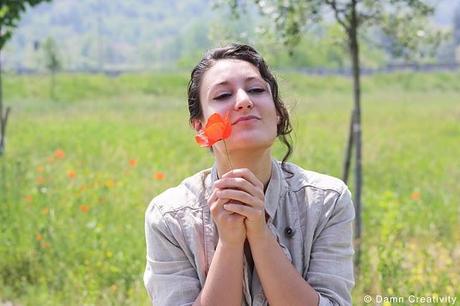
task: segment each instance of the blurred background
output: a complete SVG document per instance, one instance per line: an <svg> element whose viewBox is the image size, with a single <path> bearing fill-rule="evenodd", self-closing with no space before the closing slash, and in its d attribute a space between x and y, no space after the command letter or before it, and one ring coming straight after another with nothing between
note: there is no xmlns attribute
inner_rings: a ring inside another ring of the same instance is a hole
<svg viewBox="0 0 460 306"><path fill-rule="evenodd" d="M354 244L360 259L355 262L356 285L353 291L353 305L365 305L364 295L372 295L374 305L407 305L409 295L431 297L426 305L446 305L442 297L460 298L460 205L457 195L460 191L460 0L420 1L362 1L356 8L363 18L355 37L346 1L268 1L194 0L172 1L120 0L30 1L2 2L0 10L1 58L0 114L3 139L0 157L0 305L150 305L142 280L145 264L144 213L150 200L165 189L177 185L185 178L212 165L213 157L194 143L194 131L188 126L187 87L190 73L207 49L233 42L250 43L260 52L276 75L282 96L292 116L294 152L290 160L304 168L347 179L358 213ZM350 122L361 125L362 134L350 134ZM406 298L405 302L377 300L377 296ZM276 142L274 156L281 159L285 149ZM352 43L354 36L359 47L359 54ZM356 114L357 104L360 108L359 123ZM361 163L356 158L358 150L362 156ZM7 17L16 11L11 23ZM338 6L336 13L331 4Z"/></svg>

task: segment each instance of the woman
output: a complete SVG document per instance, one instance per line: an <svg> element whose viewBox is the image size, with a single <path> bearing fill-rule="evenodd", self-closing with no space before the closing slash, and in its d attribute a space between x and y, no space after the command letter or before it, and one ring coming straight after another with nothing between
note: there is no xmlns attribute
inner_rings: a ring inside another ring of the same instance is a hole
<svg viewBox="0 0 460 306"><path fill-rule="evenodd" d="M352 225L354 209L348 188L338 179L303 169L286 161L291 152L291 145L287 138L291 130L288 113L278 94L277 83L261 56L251 46L236 44L210 50L193 70L189 84L188 97L191 124L198 133L203 130L209 117L215 113L227 115L232 125L232 134L227 140L216 142L212 147L215 163L211 169L204 170L186 179L178 186L165 191L153 199L146 212L147 265L144 276L144 282L154 306L185 305L288 305L351 305L351 290L354 285L353 266ZM271 148L277 136L287 146L288 150L281 163L272 157Z"/></svg>

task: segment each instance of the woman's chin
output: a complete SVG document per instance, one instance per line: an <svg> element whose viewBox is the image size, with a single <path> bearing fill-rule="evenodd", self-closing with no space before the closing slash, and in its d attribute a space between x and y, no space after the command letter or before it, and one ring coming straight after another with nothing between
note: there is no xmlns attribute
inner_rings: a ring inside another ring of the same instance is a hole
<svg viewBox="0 0 460 306"><path fill-rule="evenodd" d="M227 147L229 151L238 150L250 150L265 149L270 147L273 145L274 139L260 139L252 137L250 138L243 138L233 139L231 143L227 143Z"/></svg>

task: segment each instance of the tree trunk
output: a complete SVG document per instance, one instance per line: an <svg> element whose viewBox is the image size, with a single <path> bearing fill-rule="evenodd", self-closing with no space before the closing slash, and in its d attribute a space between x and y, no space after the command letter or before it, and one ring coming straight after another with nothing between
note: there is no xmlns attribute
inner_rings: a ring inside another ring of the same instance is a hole
<svg viewBox="0 0 460 306"><path fill-rule="evenodd" d="M1 53L1 49L0 51L0 156L2 156L5 150L6 141L5 140L6 134L6 130L7 122L10 110L10 107L7 107L5 113L3 110L3 93L2 74ZM1 33L1 29L0 27L0 31Z"/></svg>
<svg viewBox="0 0 460 306"><path fill-rule="evenodd" d="M3 121L3 101L2 82L2 74L1 55L1 48L0 51L0 156L3 155L4 149L4 140ZM2 34L1 31L1 26L0 29L0 35Z"/></svg>
<svg viewBox="0 0 460 306"><path fill-rule="evenodd" d="M355 228L355 239L357 252L355 258L355 264L357 268L360 262L361 226L361 202L362 180L362 155L361 120L361 106L360 69L358 35L358 22L356 14L356 0L352 1L351 24L349 34L349 44L352 63L354 107L353 139L355 144L355 177L354 188L355 186L354 198L356 215Z"/></svg>
<svg viewBox="0 0 460 306"><path fill-rule="evenodd" d="M345 152L345 155L343 167L343 173L342 180L347 184L348 182L350 166L351 166L351 161L353 145L353 129L355 118L354 120L355 116L354 107L353 109L350 116L350 120L348 138L347 144Z"/></svg>
<svg viewBox="0 0 460 306"><path fill-rule="evenodd" d="M53 102L55 99L55 72L53 71L49 72L51 73L50 78L51 79L50 86L50 97Z"/></svg>

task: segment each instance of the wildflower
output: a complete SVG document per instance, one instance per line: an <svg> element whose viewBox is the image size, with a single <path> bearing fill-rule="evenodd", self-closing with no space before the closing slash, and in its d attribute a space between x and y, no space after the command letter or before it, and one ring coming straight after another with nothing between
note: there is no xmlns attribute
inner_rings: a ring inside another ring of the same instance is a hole
<svg viewBox="0 0 460 306"><path fill-rule="evenodd" d="M42 165L39 166L38 165L36 169L37 173L43 173L44 171L44 166L40 166Z"/></svg>
<svg viewBox="0 0 460 306"><path fill-rule="evenodd" d="M46 179L42 176L38 176L36 179L37 186L38 185L43 185L45 183Z"/></svg>
<svg viewBox="0 0 460 306"><path fill-rule="evenodd" d="M109 180L106 180L105 184L104 184L106 188L110 189L111 188L113 187L115 183L114 182L112 179L107 179Z"/></svg>
<svg viewBox="0 0 460 306"><path fill-rule="evenodd" d="M230 137L232 130L231 124L228 117L228 113L224 119L219 113L215 113L209 117L207 122L205 128L199 131L199 134L195 136L196 142L202 147L210 147L216 143L217 141L224 140Z"/></svg>
<svg viewBox="0 0 460 306"><path fill-rule="evenodd" d="M69 170L67 173L68 178L72 179L76 177L76 172L73 170Z"/></svg>
<svg viewBox="0 0 460 306"><path fill-rule="evenodd" d="M32 195L26 195L24 198L25 201L27 202L31 202L33 198Z"/></svg>
<svg viewBox="0 0 460 306"><path fill-rule="evenodd" d="M420 192L416 191L412 193L410 197L412 199L410 200L416 201L420 200L421 195Z"/></svg>
<svg viewBox="0 0 460 306"><path fill-rule="evenodd" d="M43 236L40 234L36 234L35 239L38 241L42 241L43 240Z"/></svg>
<svg viewBox="0 0 460 306"><path fill-rule="evenodd" d="M49 247L49 245L46 241L42 241L41 243L41 247L45 249Z"/></svg>
<svg viewBox="0 0 460 306"><path fill-rule="evenodd" d="M165 179L165 174L162 172L159 171L154 174L154 179L157 180L161 180Z"/></svg>
<svg viewBox="0 0 460 306"><path fill-rule="evenodd" d="M55 158L59 159L63 159L65 156L65 154L63 150L59 149L57 149L56 151L55 149L54 156Z"/></svg>
<svg viewBox="0 0 460 306"><path fill-rule="evenodd" d="M132 167L136 167L137 163L137 160L135 159L130 159L129 161L129 165Z"/></svg>
<svg viewBox="0 0 460 306"><path fill-rule="evenodd" d="M46 207L42 209L42 214L47 215L49 211L50 210Z"/></svg>
<svg viewBox="0 0 460 306"><path fill-rule="evenodd" d="M195 141L202 147L210 147L220 140L224 141L224 144L230 168L233 169L228 152L226 144L225 139L229 138L232 132L232 127L231 123L229 119L229 112L223 118L219 113L214 113L209 117L207 122L205 128L199 131L199 134L195 136Z"/></svg>
<svg viewBox="0 0 460 306"><path fill-rule="evenodd" d="M84 213L88 213L90 209L91 208L87 205L83 204L84 205L80 205L80 208L79 206L81 212Z"/></svg>

